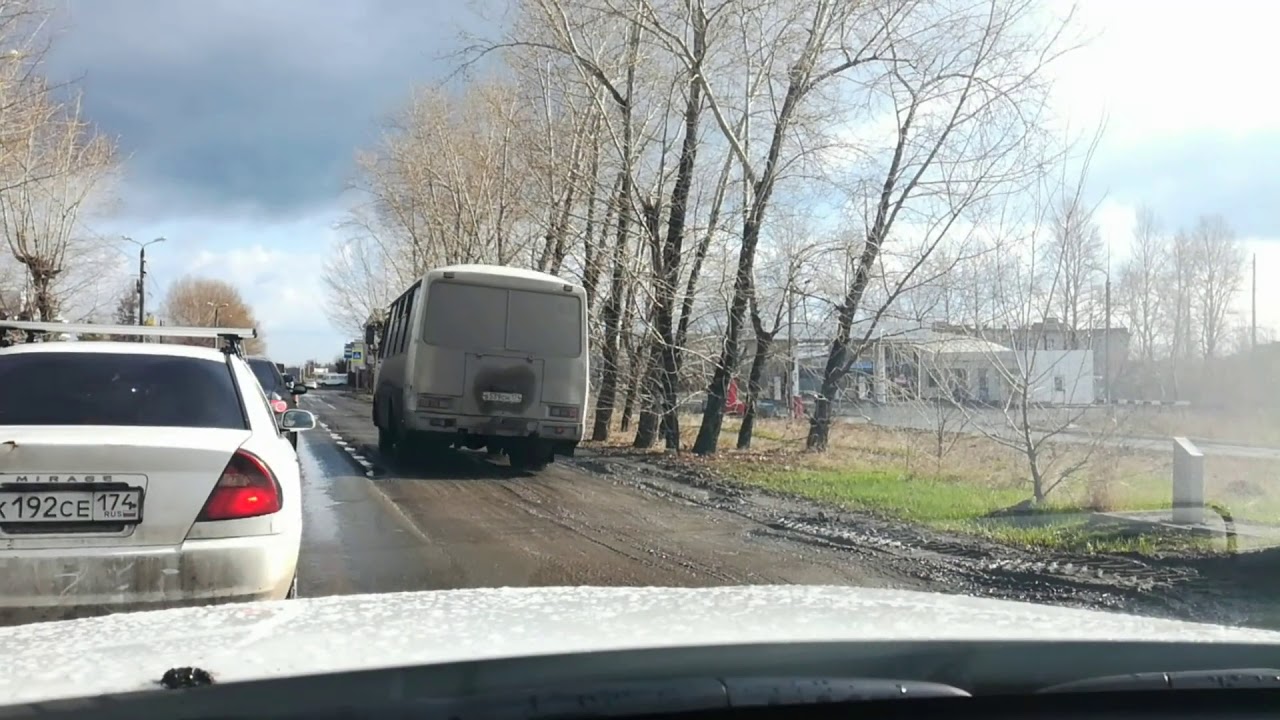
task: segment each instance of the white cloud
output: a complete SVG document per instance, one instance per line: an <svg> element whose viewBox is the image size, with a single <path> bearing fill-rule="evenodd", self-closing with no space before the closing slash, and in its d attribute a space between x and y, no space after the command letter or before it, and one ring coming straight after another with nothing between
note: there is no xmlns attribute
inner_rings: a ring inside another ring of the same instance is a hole
<svg viewBox="0 0 1280 720"><path fill-rule="evenodd" d="M1066 57L1057 69L1059 105L1086 127L1107 114L1108 144L1119 150L1127 142L1161 142L1201 132L1234 135L1275 128L1280 120L1280 100L1265 88L1272 86L1274 30L1280 22L1280 4L1255 0L1219 0L1210 6L1161 0L1076 0L1078 17L1091 39L1088 46ZM1072 3L1058 2L1059 13Z"/></svg>
<svg viewBox="0 0 1280 720"><path fill-rule="evenodd" d="M321 277L324 261L336 236L333 215L320 215L271 224L250 221L195 218L152 224L133 218L117 218L99 223L99 232L105 236L129 234L135 237L167 237L166 243L148 247L148 307L161 308L169 283L187 274L222 279L235 285L261 322L269 353L282 362L298 362L312 358L328 358L341 351L344 336L332 328L324 313Z"/></svg>

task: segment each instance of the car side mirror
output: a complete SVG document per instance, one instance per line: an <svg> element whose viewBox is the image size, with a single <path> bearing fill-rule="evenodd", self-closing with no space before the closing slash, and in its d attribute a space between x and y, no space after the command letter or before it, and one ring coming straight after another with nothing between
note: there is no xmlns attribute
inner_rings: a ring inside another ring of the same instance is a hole
<svg viewBox="0 0 1280 720"><path fill-rule="evenodd" d="M306 393L308 389L302 382L297 382L293 384L291 390L291 394L296 395L301 395Z"/></svg>
<svg viewBox="0 0 1280 720"><path fill-rule="evenodd" d="M310 430L315 428L317 423L314 414L306 410L294 409L289 409L280 416L279 425L282 430L290 432L297 432Z"/></svg>

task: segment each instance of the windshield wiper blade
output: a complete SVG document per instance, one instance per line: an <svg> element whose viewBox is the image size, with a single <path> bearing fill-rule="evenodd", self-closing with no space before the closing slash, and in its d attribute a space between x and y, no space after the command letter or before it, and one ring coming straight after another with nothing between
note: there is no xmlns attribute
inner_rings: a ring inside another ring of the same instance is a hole
<svg viewBox="0 0 1280 720"><path fill-rule="evenodd" d="M1255 689L1280 689L1280 670L1264 668L1248 668L1167 672L1151 672L1095 677L1060 684L1041 689L1038 693L1059 693L1125 691L1228 689L1234 690Z"/></svg>
<svg viewBox="0 0 1280 720"><path fill-rule="evenodd" d="M880 700L952 697L970 697L967 691L945 684L923 681L876 678L788 678L721 678L730 707L745 707L761 705L863 702Z"/></svg>
<svg viewBox="0 0 1280 720"><path fill-rule="evenodd" d="M623 681L594 684L563 684L482 695L414 700L414 705L428 715L466 720L470 718L509 718L513 719L615 717L657 715L725 709L772 706L779 707L824 704L852 704L877 701L934 698L969 697L969 693L953 686L930 682L873 678L748 677L742 678L695 677L660 680Z"/></svg>

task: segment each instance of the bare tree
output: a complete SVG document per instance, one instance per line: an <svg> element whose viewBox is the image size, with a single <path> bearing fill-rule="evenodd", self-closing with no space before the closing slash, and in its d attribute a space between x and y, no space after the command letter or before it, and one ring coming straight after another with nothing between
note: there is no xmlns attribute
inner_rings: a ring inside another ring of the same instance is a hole
<svg viewBox="0 0 1280 720"><path fill-rule="evenodd" d="M698 75L718 126L740 162L747 185L743 224L732 295L720 358L707 389L707 401L693 451L702 454L715 453L723 425L724 405L730 379L740 359L740 338L747 311L757 249L773 192L786 164L784 153L797 116L807 96L826 82L879 59L878 53L886 42L884 25L860 23L855 19L862 6L837 0L819 0L798 6L798 12L784 16L775 36L744 38L748 53L765 53L770 56L760 65L780 68L784 62L774 52L790 53L793 59L786 65L785 81L778 83L785 88L772 120L762 162L751 156L747 140L739 135L705 73ZM693 68L695 55L681 38L669 34L672 46L681 48L681 58ZM763 6L765 13L774 14L773 7Z"/></svg>
<svg viewBox="0 0 1280 720"><path fill-rule="evenodd" d="M1241 288L1247 258L1233 231L1219 214L1200 217L1190 235L1200 280L1194 287L1193 295L1199 327L1199 344L1205 360L1215 358L1228 332L1227 321L1228 310Z"/></svg>
<svg viewBox="0 0 1280 720"><path fill-rule="evenodd" d="M825 248L812 238L810 225L799 217L793 215L778 218L762 258L762 266L757 270L749 291L749 315L753 331L754 346L745 395L745 408L737 439L737 448L741 450L750 448L756 418L760 411L759 402L764 393L764 372L774 352L776 338L785 323L794 291L803 284L802 279L811 275Z"/></svg>
<svg viewBox="0 0 1280 720"><path fill-rule="evenodd" d="M1072 197L1056 209L1052 220L1053 234L1045 249L1047 266L1060 269L1058 280L1054 285L1055 306L1067 328L1066 349L1079 349L1082 331L1091 330L1093 291L1097 277L1103 268L1103 245L1101 236L1093 217L1093 208L1085 206Z"/></svg>
<svg viewBox="0 0 1280 720"><path fill-rule="evenodd" d="M1076 179L1067 178L1068 162L1061 163L1061 179L1047 173L1039 178L1030 197L1017 198L998 226L996 262L1003 266L992 279L996 283L1002 327L976 326L975 338L957 338L964 352L927 355L924 362L936 376L954 375L957 368L965 368L962 393L944 392L945 398L967 411L969 427L998 445L1018 452L1025 461L1033 503L1041 503L1058 487L1082 471L1098 449L1112 442L1114 425L1081 435L1080 425L1095 400L1092 349L1065 348L1066 336L1051 342L1052 335L1063 332L1061 325L1048 322L1062 300L1059 288L1074 269L1068 253L1042 251L1043 244L1061 242L1060 208L1083 206L1085 180L1102 133L1100 128L1085 152ZM975 392L1000 409L994 414L973 410L963 400Z"/></svg>
<svg viewBox="0 0 1280 720"><path fill-rule="evenodd" d="M993 0L978 4L920 4L900 16L885 16L882 21L892 39L890 60L880 84L889 100L886 114L893 120L894 138L887 148L887 160L859 185L867 202L864 233L855 251L847 285L838 309L837 325L806 443L810 450L826 449L831 420L831 403L851 365L869 341L878 322L960 218L987 199L1020 188L1034 166L1025 162L1039 147L1048 84L1044 70L1062 51L1063 23L1046 28L1036 20L1040 7L1024 0ZM914 259L899 264L893 288L872 305L867 303L868 288L882 266L882 253L897 231L899 219L924 228L919 233L926 237ZM854 344L852 330L856 319L863 320L862 340Z"/></svg>
<svg viewBox="0 0 1280 720"><path fill-rule="evenodd" d="M980 379L983 373L991 374L987 367L961 368L966 372L963 379L935 355L930 354L927 344L918 357L915 367L917 392L910 403L928 428L934 462L934 472L941 475L945 457L965 435L972 415L980 415L991 400L986 397L979 397L981 389L971 386L990 382L990 378ZM969 383L968 371L974 371L979 377L976 383ZM978 402L977 408L967 405L974 401Z"/></svg>
<svg viewBox="0 0 1280 720"><path fill-rule="evenodd" d="M1166 309L1162 286L1169 269L1167 238L1162 234L1158 218L1150 208L1145 207L1138 209L1137 222L1130 245L1130 254L1120 271L1121 303L1128 318L1131 332L1137 341L1137 352L1147 373L1155 368L1157 346Z"/></svg>
<svg viewBox="0 0 1280 720"><path fill-rule="evenodd" d="M397 258L386 256L387 246L368 235L352 235L345 243L337 247L325 264L322 275L322 281L327 291L324 309L333 326L355 335L363 335L365 324L388 306L400 289L408 286L413 280L397 270Z"/></svg>
<svg viewBox="0 0 1280 720"><path fill-rule="evenodd" d="M111 319L116 325L133 325L137 323L139 298L133 284L129 284L119 290L118 297ZM141 340L141 336L128 336L118 337L112 339L127 342L136 342Z"/></svg>
<svg viewBox="0 0 1280 720"><path fill-rule="evenodd" d="M56 104L49 93L39 96L39 108L32 111L49 119L34 127L21 151L15 149L9 163L0 166L0 171L7 175L8 190L0 194L0 228L15 258L25 266L31 290L33 310L41 319L52 320L58 316L62 300L57 294L57 286L79 251L80 214L103 189L102 184L115 168L114 144L106 138L95 134L90 124L82 118L78 99L66 104Z"/></svg>
<svg viewBox="0 0 1280 720"><path fill-rule="evenodd" d="M234 285L219 279L199 277L188 275L171 284L166 294L164 304L164 315L169 325L196 327L229 327L244 328L251 327L259 330L259 337L245 342L245 351L254 354L265 353L267 341L262 336L260 326L251 308L244 300ZM200 338L169 338L167 342L195 345L208 344L208 340Z"/></svg>
<svg viewBox="0 0 1280 720"><path fill-rule="evenodd" d="M1178 231L1173 238L1169 259L1171 266L1168 281L1169 301L1174 309L1168 314L1171 324L1171 347L1169 356L1170 376L1174 399L1181 399L1182 383L1180 373L1182 361L1193 357L1196 342L1193 315L1193 295L1201 274L1197 264L1194 242L1190 235L1183 231Z"/></svg>

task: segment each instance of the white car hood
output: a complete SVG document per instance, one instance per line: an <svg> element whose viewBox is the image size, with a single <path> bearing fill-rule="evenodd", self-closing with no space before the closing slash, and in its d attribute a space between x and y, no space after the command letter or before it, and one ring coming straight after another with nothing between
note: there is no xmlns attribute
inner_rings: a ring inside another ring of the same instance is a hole
<svg viewBox="0 0 1280 720"><path fill-rule="evenodd" d="M943 594L824 586L756 586L700 589L636 588L514 588L359 595L119 614L103 617L0 628L0 702L15 703L157 688L162 674L172 667L195 666L210 671L219 682L347 670L558 653L736 643L873 640L1152 640L1211 642L1280 643L1280 633Z"/></svg>

